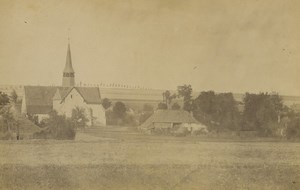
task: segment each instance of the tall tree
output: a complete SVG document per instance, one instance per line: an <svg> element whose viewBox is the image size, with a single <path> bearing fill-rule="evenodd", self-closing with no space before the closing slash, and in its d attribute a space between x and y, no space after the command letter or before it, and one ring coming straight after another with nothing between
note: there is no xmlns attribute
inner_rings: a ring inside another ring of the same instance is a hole
<svg viewBox="0 0 300 190"><path fill-rule="evenodd" d="M102 107L103 105L104 109L109 109L107 108L111 107L112 103L111 102L108 98L104 98L102 101Z"/></svg>
<svg viewBox="0 0 300 190"><path fill-rule="evenodd" d="M182 86L178 86L178 95L179 97L183 97L183 103L184 101L183 109L189 112L193 111L192 110L192 89L191 85L184 85Z"/></svg>
<svg viewBox="0 0 300 190"><path fill-rule="evenodd" d="M0 107L2 107L9 104L10 102L8 95L0 91Z"/></svg>
<svg viewBox="0 0 300 190"><path fill-rule="evenodd" d="M178 96L174 93L175 94L170 94L172 93L168 90L167 89L164 93L163 91L163 101L167 106L168 110L170 106L173 99L174 99Z"/></svg>
<svg viewBox="0 0 300 190"><path fill-rule="evenodd" d="M179 110L181 108L179 104L178 103L174 103L171 108L173 110Z"/></svg>
<svg viewBox="0 0 300 190"><path fill-rule="evenodd" d="M166 104L161 102L161 103L158 104L158 108L156 108L160 110L164 110L168 109L167 105Z"/></svg>
<svg viewBox="0 0 300 190"><path fill-rule="evenodd" d="M123 119L125 117L126 113L126 107L124 103L122 102L116 102L113 108L113 112L115 116L119 119Z"/></svg>
<svg viewBox="0 0 300 190"><path fill-rule="evenodd" d="M212 90L207 92L203 92L194 100L193 104L194 116L200 121L204 123L209 126L214 127L217 131L228 129L235 130L238 128L239 118L240 120L239 113L237 107L237 103L234 99L232 93L225 93L215 94Z"/></svg>
<svg viewBox="0 0 300 190"><path fill-rule="evenodd" d="M11 98L12 103L16 104L18 99L18 96L15 90L13 90L10 95L10 100Z"/></svg>
<svg viewBox="0 0 300 190"><path fill-rule="evenodd" d="M268 135L272 133L270 126L271 126L278 122L278 117L280 114L284 109L283 103L282 102L282 98L277 94L270 94L266 93L254 94L246 93L244 98L244 102L245 108L243 114L243 127L246 128L257 130L263 135Z"/></svg>
<svg viewBox="0 0 300 190"><path fill-rule="evenodd" d="M16 127L17 122L13 114L10 109L12 107L8 106L5 106L0 109L0 115L2 118L4 125L3 127L2 125L2 131L10 131L15 125Z"/></svg>

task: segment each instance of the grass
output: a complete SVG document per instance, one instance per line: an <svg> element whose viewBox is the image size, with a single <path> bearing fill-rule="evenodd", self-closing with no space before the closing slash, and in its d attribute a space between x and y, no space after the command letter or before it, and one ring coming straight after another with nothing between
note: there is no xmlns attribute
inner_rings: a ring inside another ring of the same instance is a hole
<svg viewBox="0 0 300 190"><path fill-rule="evenodd" d="M26 141L0 141L0 189L205 189L273 189L300 189L300 144L285 142L216 142L204 141L194 138L158 137L141 135L132 130L121 128L91 129L78 133L77 140L73 141L40 140Z"/></svg>

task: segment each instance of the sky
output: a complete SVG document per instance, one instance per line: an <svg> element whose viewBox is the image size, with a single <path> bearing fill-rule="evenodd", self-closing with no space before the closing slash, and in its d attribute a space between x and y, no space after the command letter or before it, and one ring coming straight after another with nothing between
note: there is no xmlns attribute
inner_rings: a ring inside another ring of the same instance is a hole
<svg viewBox="0 0 300 190"><path fill-rule="evenodd" d="M300 95L300 2L295 0L184 0L40 0L0 0L0 84L23 84L40 85L61 84L62 74L66 59L68 36L70 40L73 64L77 83L117 83L143 86L148 88L165 89L176 89L177 85L191 84L194 90L213 90L219 92L270 92L274 91L286 95Z"/></svg>

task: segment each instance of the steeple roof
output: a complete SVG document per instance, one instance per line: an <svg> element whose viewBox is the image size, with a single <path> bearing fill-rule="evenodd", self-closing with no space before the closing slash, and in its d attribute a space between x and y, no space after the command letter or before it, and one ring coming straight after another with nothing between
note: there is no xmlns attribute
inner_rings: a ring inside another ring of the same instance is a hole
<svg viewBox="0 0 300 190"><path fill-rule="evenodd" d="M64 69L64 73L74 73L74 70L72 66L71 52L70 47L70 43L68 43L68 47L66 60L66 64Z"/></svg>

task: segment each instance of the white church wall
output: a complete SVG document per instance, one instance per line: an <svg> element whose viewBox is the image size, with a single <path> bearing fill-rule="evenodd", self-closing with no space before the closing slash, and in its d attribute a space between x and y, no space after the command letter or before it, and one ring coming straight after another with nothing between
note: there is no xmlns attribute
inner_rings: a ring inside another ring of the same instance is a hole
<svg viewBox="0 0 300 190"><path fill-rule="evenodd" d="M53 110L57 111L57 113L61 115L65 113L62 112L62 107L61 100L53 100Z"/></svg>
<svg viewBox="0 0 300 190"><path fill-rule="evenodd" d="M81 107L86 109L87 105L82 97L75 88L68 94L68 95L61 104L60 110L58 111L60 114L64 114L68 117L71 117L72 113L72 110L76 107Z"/></svg>
<svg viewBox="0 0 300 190"><path fill-rule="evenodd" d="M87 104L77 90L74 88L68 95L60 105L62 106L60 106L56 105L56 108L59 114L65 114L67 118L72 116L72 110L76 107L84 108L85 109L85 113L87 117L89 120L87 124L89 126L93 125L91 124L98 125L106 125L106 120L105 113L104 109L101 104ZM93 118L91 117L91 113L93 114Z"/></svg>
<svg viewBox="0 0 300 190"><path fill-rule="evenodd" d="M105 110L101 104L90 104L88 105L93 111L93 115L94 119L93 121L94 125L101 126L106 126L106 119Z"/></svg>
<svg viewBox="0 0 300 190"><path fill-rule="evenodd" d="M27 112L26 105L25 94L22 99L21 113L24 114L28 113Z"/></svg>

